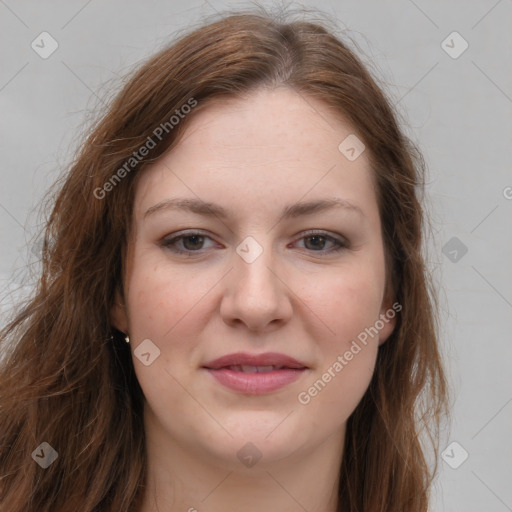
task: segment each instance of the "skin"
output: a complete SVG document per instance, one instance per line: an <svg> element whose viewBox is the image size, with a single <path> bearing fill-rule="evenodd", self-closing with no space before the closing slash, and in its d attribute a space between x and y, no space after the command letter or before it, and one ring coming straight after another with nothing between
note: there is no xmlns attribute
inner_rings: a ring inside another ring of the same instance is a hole
<svg viewBox="0 0 512 512"><path fill-rule="evenodd" d="M346 423L369 386L379 346L390 336L396 321L391 319L323 389L305 405L298 402L298 393L308 390L366 328L372 326L393 304L385 301L386 273L380 218L367 151L351 162L337 148L355 129L314 98L302 96L287 88L256 90L245 97L211 102L191 120L180 143L141 175L136 190L133 227L128 250L124 301L119 297L111 315L114 326L129 334L136 375L146 396L145 421L148 457L148 485L141 512L172 511L278 510L288 512L300 510L336 512L338 475L342 457ZM224 387L200 366L213 359L238 351L253 353L278 352L292 356L309 367L298 380L274 392L255 396L236 392ZM198 198L221 205L234 214L225 219L165 208L144 217L145 211L167 198ZM340 197L358 207L361 213L345 208L335 208L277 222L283 206L299 202ZM176 242L174 246L191 252L191 256L176 254L161 242L184 230L202 230L203 241L191 238ZM264 251L253 263L247 263L235 249L250 234ZM133 353L145 338L159 348L161 354L147 367ZM236 453L250 441L263 457L254 465L246 468ZM334 245L330 239L316 240L302 233L311 229L325 231L324 235L347 240L350 245L338 252L329 252Z"/></svg>

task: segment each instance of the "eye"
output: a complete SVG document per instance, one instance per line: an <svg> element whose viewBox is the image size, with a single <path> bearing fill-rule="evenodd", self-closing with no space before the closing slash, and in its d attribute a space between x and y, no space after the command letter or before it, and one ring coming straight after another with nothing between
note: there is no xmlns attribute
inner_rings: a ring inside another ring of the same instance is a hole
<svg viewBox="0 0 512 512"><path fill-rule="evenodd" d="M214 241L204 233L196 231L182 233L162 240L159 244L175 253L191 256L194 253L201 254L209 247L204 247L206 240ZM318 253L321 255L338 252L349 247L349 243L344 239L332 236L322 231L312 230L305 233L298 241L304 241L304 248L312 252ZM210 245L210 248L215 245Z"/></svg>
<svg viewBox="0 0 512 512"><path fill-rule="evenodd" d="M161 241L161 246L165 247L178 254L183 254L200 253L203 248L206 239L211 239L210 237L200 232L188 232L170 238L166 238Z"/></svg>
<svg viewBox="0 0 512 512"><path fill-rule="evenodd" d="M304 234L299 240L304 240L305 248L314 252L326 254L340 251L349 247L349 245L346 240L328 235L325 232L312 230ZM324 247L328 244L331 244L331 247L327 249Z"/></svg>

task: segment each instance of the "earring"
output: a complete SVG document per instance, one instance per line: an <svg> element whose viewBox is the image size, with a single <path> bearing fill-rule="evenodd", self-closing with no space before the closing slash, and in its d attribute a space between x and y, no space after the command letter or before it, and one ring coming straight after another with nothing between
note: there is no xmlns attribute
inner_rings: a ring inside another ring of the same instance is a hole
<svg viewBox="0 0 512 512"><path fill-rule="evenodd" d="M126 334L125 337L125 341L126 343L130 343L130 339L128 334Z"/></svg>

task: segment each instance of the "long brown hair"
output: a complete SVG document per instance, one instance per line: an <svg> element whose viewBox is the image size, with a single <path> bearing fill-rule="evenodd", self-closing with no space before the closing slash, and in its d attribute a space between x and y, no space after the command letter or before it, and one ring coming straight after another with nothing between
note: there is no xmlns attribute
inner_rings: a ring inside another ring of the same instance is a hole
<svg viewBox="0 0 512 512"><path fill-rule="evenodd" d="M142 392L135 375L129 347L108 321L117 290L122 294L123 267L131 221L135 186L142 170L176 144L191 118L213 98L243 94L258 87L288 86L302 95L318 98L353 125L368 149L375 178L387 260L388 292L402 307L395 330L379 350L375 373L367 392L348 421L344 453L340 471L339 510L345 512L426 512L434 470L428 462L429 453L437 453L439 422L446 409L446 383L438 346L436 298L423 258L424 211L421 202L425 168L420 152L401 130L389 99L354 52L329 29L327 22L285 19L259 11L227 14L192 31L148 60L133 74L85 140L69 170L61 178L46 225L41 276L33 296L0 333L0 347L5 354L0 366L0 509L11 512L100 512L138 511L145 485L146 465ZM32 454L45 441L59 454L56 461L44 470ZM156 144L140 158L140 148L149 145L150 137ZM176 126L170 119L181 112Z"/></svg>

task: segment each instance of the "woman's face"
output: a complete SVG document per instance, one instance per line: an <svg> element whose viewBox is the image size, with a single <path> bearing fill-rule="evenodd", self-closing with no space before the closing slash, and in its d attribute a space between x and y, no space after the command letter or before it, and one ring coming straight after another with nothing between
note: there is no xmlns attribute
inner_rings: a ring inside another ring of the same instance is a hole
<svg viewBox="0 0 512 512"><path fill-rule="evenodd" d="M383 303L385 284L385 261L379 214L367 152L354 145L353 128L335 117L323 103L285 88L270 91L261 89L242 99L232 99L210 104L191 121L180 144L141 174L137 187L125 285L125 309L116 306L113 312L114 325L130 335L135 370L146 399L145 418L147 429L188 452L231 468L249 464L250 455L261 466L283 459L291 461L326 443L340 451L347 420L366 391L375 367L378 346L390 335L395 323L391 303ZM216 358L239 353L251 356L272 353L269 359L224 361L231 368L211 369ZM294 358L301 368L292 369L282 356ZM273 364L286 368L265 374ZM331 207L313 206L319 201L331 202ZM232 364L245 364L248 374Z"/></svg>

